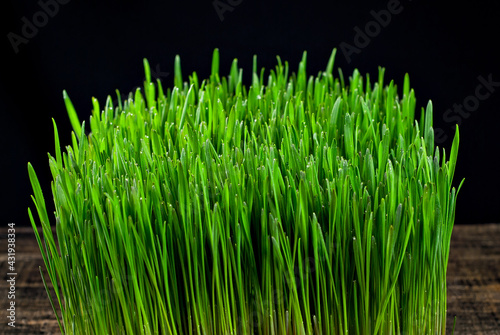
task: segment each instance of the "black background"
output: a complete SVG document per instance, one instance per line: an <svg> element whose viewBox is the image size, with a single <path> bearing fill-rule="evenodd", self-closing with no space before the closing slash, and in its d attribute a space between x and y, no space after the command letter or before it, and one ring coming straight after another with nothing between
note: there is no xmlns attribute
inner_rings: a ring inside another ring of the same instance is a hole
<svg viewBox="0 0 500 335"><path fill-rule="evenodd" d="M249 83L253 56L257 54L259 67L274 68L277 55L289 62L291 70L296 71L304 49L308 52L307 70L309 75L315 75L325 67L333 47L338 48L335 67L341 67L345 75L350 75L355 67L375 78L380 65L386 68L386 82L392 78L401 88L404 75L408 71L417 99L417 109L425 106L430 98L434 106L434 126L443 130L439 145L449 150L454 133L455 123L460 122L461 141L454 185L458 186L460 179L467 178L458 198L456 224L465 224L499 222L498 133L498 107L500 103L500 87L496 87L487 99L480 101L468 117L453 113L444 118L445 111L475 95L476 88L480 85L479 76L500 82L499 51L499 8L489 3L463 4L455 1L452 5L437 7L433 1L401 0L397 8L400 12L391 16L390 23L371 38L369 44L347 57L340 48L342 42L355 46L355 26L362 30L374 18L370 11L386 10L390 1L352 2L222 0L218 3L231 4L231 10L218 14L213 1L90 1L66 0L52 17L41 23L35 32L15 49L8 36L22 35L24 22L43 18L41 2L16 0L4 2L1 11L2 35L0 95L2 137L1 174L1 221L29 225L27 208L32 205L27 163L32 162L40 178L47 202L51 204L50 181L47 152L53 153L53 133L51 117L56 120L63 146L70 144L70 125L62 97L62 90L66 89L82 121L88 119L92 106L90 97L96 97L103 106L107 96L118 89L124 94L142 84L144 77L142 59L147 58L153 70L166 86L172 86L174 57L180 54L184 79L195 70L201 79L209 76L212 52L216 47L220 49L222 74L228 74L232 58L237 58L243 70L245 83Z"/></svg>

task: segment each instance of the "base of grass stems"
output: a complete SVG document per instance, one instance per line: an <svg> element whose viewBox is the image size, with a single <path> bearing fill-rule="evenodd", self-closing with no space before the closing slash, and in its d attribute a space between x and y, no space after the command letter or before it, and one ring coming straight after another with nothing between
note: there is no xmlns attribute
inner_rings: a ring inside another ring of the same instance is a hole
<svg viewBox="0 0 500 335"><path fill-rule="evenodd" d="M110 96L103 107L94 98L91 120L81 123L66 91L63 96L73 129L71 144L62 149L54 121L55 153L49 156L56 217L49 217L41 188L31 163L28 171L33 186L36 220L30 208L29 214L57 301L52 301L63 334L251 334L425 334L446 333L446 272L458 190L452 187L459 140L458 127L449 156L434 145L431 102L416 115L416 100L407 74L400 92L393 81L385 85L383 67L374 83L355 70L347 82L341 72L333 74L335 49L324 71L315 76L306 76L306 52L295 74L278 56L276 68L267 73L258 70L255 56L250 87L242 85L242 71L234 59L228 77L219 74L219 52L214 50L211 77L200 82L195 72L186 81L182 74L179 56L175 60L174 86L165 90L160 81L152 82L149 66L145 59L145 86L123 98L117 91L117 106ZM43 229L43 238L37 233L37 220Z"/></svg>

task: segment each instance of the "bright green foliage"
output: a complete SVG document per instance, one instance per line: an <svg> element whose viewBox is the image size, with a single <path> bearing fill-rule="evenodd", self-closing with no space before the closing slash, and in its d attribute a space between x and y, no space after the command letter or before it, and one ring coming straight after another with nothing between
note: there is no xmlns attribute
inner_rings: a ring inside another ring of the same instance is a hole
<svg viewBox="0 0 500 335"><path fill-rule="evenodd" d="M102 109L95 98L90 123L80 123L66 92L64 98L74 130L71 145L61 150L55 122L55 158L49 154L55 209L55 238L35 170L29 165L36 210L43 229L43 240L38 234L34 216L29 212L46 266L62 316L61 330L68 334L444 334L446 317L446 272L458 190L452 187L459 140L458 127L449 158L434 145L431 102L420 112L420 122L415 120L416 100L406 75L401 98L393 81L384 86L384 69L379 69L379 79L373 83L355 70L347 83L333 75L335 49L324 73L307 77L305 52L297 73L289 74L289 66L279 60L266 78L254 59L251 87L242 85L242 72L235 59L227 77L219 75L219 54L215 49L210 79L200 82L195 72L185 81L178 56L175 60L175 87L164 91L160 82L152 83L149 66L145 60L146 81L143 90L137 90L114 106L110 96Z"/></svg>

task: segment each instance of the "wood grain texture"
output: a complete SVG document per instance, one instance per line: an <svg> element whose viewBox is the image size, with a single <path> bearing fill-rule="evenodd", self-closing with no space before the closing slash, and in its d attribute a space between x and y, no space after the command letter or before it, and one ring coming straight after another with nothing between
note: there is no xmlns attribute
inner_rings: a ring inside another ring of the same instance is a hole
<svg viewBox="0 0 500 335"><path fill-rule="evenodd" d="M500 224L488 224L486 225L465 225L455 226L452 238L448 270L448 305L447 334L451 334L454 318L457 317L455 334L500 335ZM8 270L6 246L7 228L3 226L0 233L0 276L2 280L0 284L1 303L0 318L0 334L60 334L59 329L40 277L39 266L44 269L43 261L31 228L16 228L16 328L7 327L7 292L8 288L7 277Z"/></svg>
<svg viewBox="0 0 500 335"><path fill-rule="evenodd" d="M489 224L487 225L465 225L455 226L452 237L447 277L448 293L448 306L447 329L451 329L453 322L453 317L457 315L455 334L500 334L500 224Z"/></svg>

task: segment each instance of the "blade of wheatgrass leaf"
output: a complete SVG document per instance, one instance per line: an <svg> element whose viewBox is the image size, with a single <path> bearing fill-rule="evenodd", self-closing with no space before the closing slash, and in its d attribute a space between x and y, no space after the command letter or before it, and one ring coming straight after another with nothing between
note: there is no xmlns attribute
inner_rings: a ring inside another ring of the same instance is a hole
<svg viewBox="0 0 500 335"><path fill-rule="evenodd" d="M143 64L145 73L145 77L146 83L150 83L151 81L151 73L149 63L147 59L145 57L143 60Z"/></svg>
<svg viewBox="0 0 500 335"><path fill-rule="evenodd" d="M174 65L174 84L177 89L181 91L183 90L183 81L181 68L181 64L179 55L177 55L175 56Z"/></svg>
<svg viewBox="0 0 500 335"><path fill-rule="evenodd" d="M409 74L407 73L405 73L404 80L403 93L403 97L408 97L410 90L410 81Z"/></svg>
<svg viewBox="0 0 500 335"><path fill-rule="evenodd" d="M78 137L82 134L81 128L81 124L79 120L78 116L72 103L66 91L67 90L63 90L63 97L67 111L70 121L71 124L74 131Z"/></svg>
<svg viewBox="0 0 500 335"><path fill-rule="evenodd" d="M59 316L55 307L54 303L47 285L40 265L39 267L39 271L42 279L43 285L46 291L49 298L50 303L56 317L59 328L60 329L62 333L64 333L64 329L62 324L61 323Z"/></svg>
<svg viewBox="0 0 500 335"><path fill-rule="evenodd" d="M188 112L189 98L191 97L193 90L193 85L191 85L188 91L187 95L182 111L178 129L179 129L179 132L181 132L185 123L187 118L190 119L190 115L189 117Z"/></svg>
<svg viewBox="0 0 500 335"><path fill-rule="evenodd" d="M425 115L424 135L426 146L426 150L428 155L433 156L434 154L434 138L433 121L432 123L433 117L433 109L432 102L429 100L426 110Z"/></svg>
<svg viewBox="0 0 500 335"><path fill-rule="evenodd" d="M54 132L55 152L56 156L56 160L59 171L60 170L62 169L62 158L60 142L58 132L58 130L54 119L52 119L53 123Z"/></svg>
<svg viewBox="0 0 500 335"><path fill-rule="evenodd" d="M326 73L329 74L333 74L333 70L334 66L335 57L337 49L335 47L332 51L332 52L328 61L327 67L326 69Z"/></svg>
<svg viewBox="0 0 500 335"><path fill-rule="evenodd" d="M452 183L453 178L455 170L457 160L459 143L459 130L458 125L456 125L456 129L454 139L453 141L448 164L449 164L448 175L448 185L451 185Z"/></svg>
<svg viewBox="0 0 500 335"><path fill-rule="evenodd" d="M211 77L210 78L212 82L219 82L219 51L216 47L213 52L212 59L211 73Z"/></svg>

